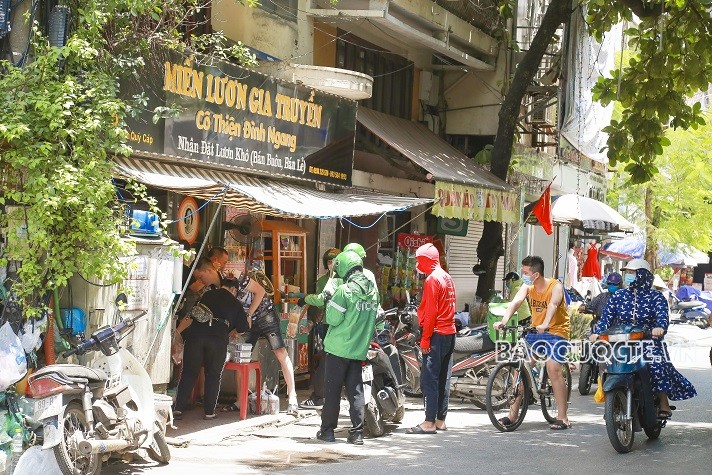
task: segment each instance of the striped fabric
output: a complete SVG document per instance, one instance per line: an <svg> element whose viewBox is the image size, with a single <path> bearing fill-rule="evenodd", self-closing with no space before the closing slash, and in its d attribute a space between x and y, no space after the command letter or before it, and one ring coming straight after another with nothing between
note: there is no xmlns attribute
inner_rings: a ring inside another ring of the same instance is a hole
<svg viewBox="0 0 712 475"><path fill-rule="evenodd" d="M213 198L227 187L226 204L257 213L286 217L326 219L343 217L372 215L404 210L416 206L433 203L433 199L396 196L355 189L351 189L336 193L317 190L294 184L225 171L181 165L157 159L147 159L115 157L117 176L134 179L149 186L164 189L206 200Z"/></svg>

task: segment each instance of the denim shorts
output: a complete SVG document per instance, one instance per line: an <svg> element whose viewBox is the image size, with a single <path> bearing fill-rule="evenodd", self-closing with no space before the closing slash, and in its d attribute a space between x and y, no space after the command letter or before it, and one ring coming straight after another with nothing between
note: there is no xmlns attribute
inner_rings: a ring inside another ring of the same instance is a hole
<svg viewBox="0 0 712 475"><path fill-rule="evenodd" d="M526 335L526 340L531 346L532 353L537 356L544 357L547 359L552 359L559 363L566 363L570 345L569 341L562 337L548 333L530 333Z"/></svg>
<svg viewBox="0 0 712 475"><path fill-rule="evenodd" d="M255 318L253 316L252 327L245 335L245 342L254 345L260 337L265 337L268 341L272 350L275 350L286 347L282 335L279 316L274 309L273 310Z"/></svg>

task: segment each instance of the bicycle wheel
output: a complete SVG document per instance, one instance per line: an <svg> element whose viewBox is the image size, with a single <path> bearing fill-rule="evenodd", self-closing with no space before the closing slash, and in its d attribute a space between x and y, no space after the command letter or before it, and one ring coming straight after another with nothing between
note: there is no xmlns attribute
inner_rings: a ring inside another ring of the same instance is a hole
<svg viewBox="0 0 712 475"><path fill-rule="evenodd" d="M547 422L553 423L558 419L554 416L558 413L557 406L557 402L556 397L552 388L549 376L545 365L542 374L543 384L540 396L540 401L542 412ZM570 398L572 384L571 375L568 364L565 363L561 365L567 392L567 403Z"/></svg>
<svg viewBox="0 0 712 475"><path fill-rule="evenodd" d="M530 389L528 379L521 373L519 363L511 362L505 362L499 364L490 375L487 385L486 394L486 407L489 418L495 427L502 432L510 432L518 428L524 420L528 407ZM509 415L512 411L516 413L516 417L512 420Z"/></svg>

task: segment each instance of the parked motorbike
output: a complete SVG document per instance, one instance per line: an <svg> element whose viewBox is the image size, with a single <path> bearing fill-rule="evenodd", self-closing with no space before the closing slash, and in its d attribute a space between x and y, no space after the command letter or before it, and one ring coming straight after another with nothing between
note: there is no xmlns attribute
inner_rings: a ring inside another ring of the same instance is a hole
<svg viewBox="0 0 712 475"><path fill-rule="evenodd" d="M171 456L162 427L156 417L151 378L136 358L119 345L120 341L135 328L136 321L144 316L145 312L133 318L121 318L117 325L103 327L93 332L90 338L62 354L66 357L100 351L87 366L72 364L55 364L46 366L33 374L28 381L27 395L34 403L34 418L43 424L43 449L52 449L63 475L87 475L100 473L102 463L112 454L135 451L144 447L151 459L161 463L168 463ZM126 295L120 294L115 302L126 303Z"/></svg>
<svg viewBox="0 0 712 475"><path fill-rule="evenodd" d="M694 325L704 329L710 326L709 321L711 313L706 304L698 300L682 300L673 294L670 310L670 323L686 323Z"/></svg>
<svg viewBox="0 0 712 475"><path fill-rule="evenodd" d="M377 323L374 338L370 345L362 370L365 400L364 423L366 431L373 437L378 437L384 434L386 422L397 424L401 422L405 413L405 396L403 392L398 350L396 347L391 328L386 322L385 313L377 318Z"/></svg>
<svg viewBox="0 0 712 475"><path fill-rule="evenodd" d="M457 333L455 343L450 391L450 398L458 398L471 402L480 409L486 409L486 388L490 373L496 366L496 356L495 345L489 337L487 330L487 324L472 328L467 328ZM420 397L422 393L420 387L420 378L422 362L422 355L420 349L420 331L417 325L417 314L411 306L407 306L398 313L398 326L395 333L395 339L404 372L404 381L405 393L412 397ZM393 310L386 312L392 315Z"/></svg>
<svg viewBox="0 0 712 475"><path fill-rule="evenodd" d="M643 430L649 439L657 439L668 420L658 418L659 399L653 394L648 367L636 344L650 338L650 333L644 330L642 326L627 325L613 326L599 336L600 340L606 341L610 344L611 352L606 371L603 376L603 389L605 393L605 419L608 437L614 449L620 453L627 453L632 449L635 432Z"/></svg>
<svg viewBox="0 0 712 475"><path fill-rule="evenodd" d="M580 395L588 395L590 392L593 384L596 384L599 376L599 366L590 350L590 346L584 344L583 348L584 350L580 364L579 384L578 387ZM590 329L584 335L584 341L587 341L589 336L593 333L593 329L598 321L598 318L593 318L590 325Z"/></svg>

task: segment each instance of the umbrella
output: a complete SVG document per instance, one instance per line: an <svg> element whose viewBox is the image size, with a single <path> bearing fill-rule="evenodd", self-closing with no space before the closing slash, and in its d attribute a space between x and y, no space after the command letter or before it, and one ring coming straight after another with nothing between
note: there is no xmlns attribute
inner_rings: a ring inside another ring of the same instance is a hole
<svg viewBox="0 0 712 475"><path fill-rule="evenodd" d="M700 251L686 246L681 246L677 249L660 248L658 252L658 260L660 265L677 266L694 266L709 262L709 257ZM644 237L630 237L609 243L601 250L602 254L607 255L624 260L643 257L646 249L646 242Z"/></svg>
<svg viewBox="0 0 712 475"><path fill-rule="evenodd" d="M597 200L574 194L566 194L552 197L552 219L555 224L564 224L590 231L605 231L610 232L614 231L633 232L635 227L619 213L609 206ZM524 208L524 215L529 216L534 205L534 202ZM537 219L532 217L535 223Z"/></svg>

